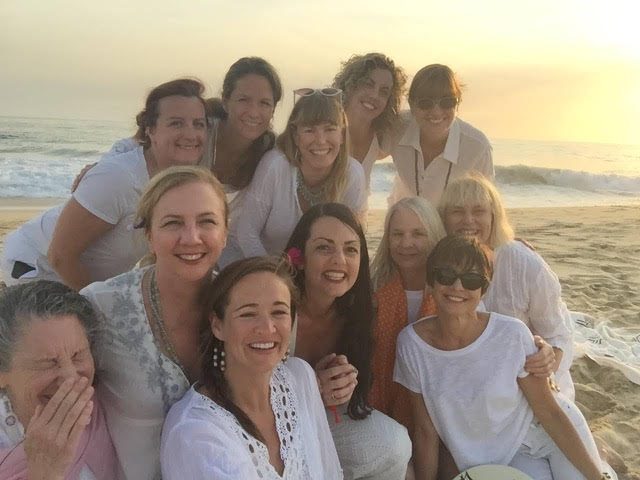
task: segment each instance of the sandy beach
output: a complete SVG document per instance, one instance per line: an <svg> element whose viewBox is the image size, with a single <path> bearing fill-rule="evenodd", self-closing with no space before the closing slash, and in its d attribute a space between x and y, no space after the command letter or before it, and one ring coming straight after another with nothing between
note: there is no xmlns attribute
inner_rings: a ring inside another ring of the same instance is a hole
<svg viewBox="0 0 640 480"><path fill-rule="evenodd" d="M510 209L509 214L518 236L530 242L547 261L560 278L563 288L563 296L570 309L588 314L613 327L634 335L640 335L640 207L610 207ZM589 358L575 359L572 372L576 387L576 399L601 447L607 451L607 459L617 472L621 480L640 480L640 386L631 382L619 371L611 367L599 365ZM0 203L0 249L5 235L43 209L59 202L54 199L2 199ZM369 247L372 255L379 242L385 212L377 210L369 213L368 229Z"/></svg>

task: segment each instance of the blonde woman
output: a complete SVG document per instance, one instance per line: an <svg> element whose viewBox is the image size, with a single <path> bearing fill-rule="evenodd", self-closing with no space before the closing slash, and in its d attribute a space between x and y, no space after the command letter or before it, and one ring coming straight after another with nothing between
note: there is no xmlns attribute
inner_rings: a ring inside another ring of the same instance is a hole
<svg viewBox="0 0 640 480"><path fill-rule="evenodd" d="M366 189L362 167L355 159L348 157L346 119L341 102L341 92L336 89L300 89L295 92L300 98L295 104L284 131L277 139L277 148L267 153L260 162L251 183L244 194L242 216L230 226L230 242L237 247L236 255L229 255L229 261L242 257L276 254L282 251L297 222L308 209L317 204L329 202L343 203L352 209L361 219L366 213Z"/></svg>
<svg viewBox="0 0 640 480"><path fill-rule="evenodd" d="M120 478L136 480L160 478L159 450L162 425L169 408L184 395L193 381L199 377L200 359L198 355L199 331L202 309L198 300L201 287L211 281L211 273L225 244L227 231L227 206L222 186L210 171L196 167L172 167L154 177L141 198L137 215L155 262L152 266L136 269L105 281L93 283L81 291L99 312L103 325L96 343L96 368L101 380L98 390L104 401L107 422L122 469Z"/></svg>
<svg viewBox="0 0 640 480"><path fill-rule="evenodd" d="M418 197L406 197L395 204L387 211L383 236L372 263L372 278L375 291L376 309L376 320L374 328L374 340L376 347L373 351L373 383L369 398L372 406L403 424L411 430L410 407L407 394L401 386L393 382L393 374L397 336L406 325L414 322L419 318L435 313L435 305L426 284L427 257L438 241L446 235L442 222L435 207L426 200Z"/></svg>
<svg viewBox="0 0 640 480"><path fill-rule="evenodd" d="M469 174L450 183L444 193L439 206L439 210L448 234L472 235L493 251L494 273L491 285L483 297L483 302L487 310L514 317L524 322L533 334L540 336L553 347L551 358L551 370L555 372L556 380L562 392L573 401L575 393L569 370L572 360L572 330L569 312L561 296L561 287L557 277L541 256L522 242L516 241L499 193L491 182L480 174ZM528 372L544 375L548 372L549 359L547 353L533 356L525 366Z"/></svg>

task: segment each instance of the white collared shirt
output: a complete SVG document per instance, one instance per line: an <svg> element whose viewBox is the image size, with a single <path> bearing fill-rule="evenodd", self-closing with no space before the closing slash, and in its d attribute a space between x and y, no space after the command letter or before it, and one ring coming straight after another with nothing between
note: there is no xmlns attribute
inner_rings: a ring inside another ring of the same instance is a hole
<svg viewBox="0 0 640 480"><path fill-rule="evenodd" d="M470 171L477 171L494 181L494 171L491 146L486 136L476 128L456 117L451 126L444 151L434 159L425 170L420 143L420 132L418 124L409 110L401 114L403 124L402 135L390 151L397 170L393 190L389 198L390 205L405 197L419 195L437 205L446 185L451 181Z"/></svg>

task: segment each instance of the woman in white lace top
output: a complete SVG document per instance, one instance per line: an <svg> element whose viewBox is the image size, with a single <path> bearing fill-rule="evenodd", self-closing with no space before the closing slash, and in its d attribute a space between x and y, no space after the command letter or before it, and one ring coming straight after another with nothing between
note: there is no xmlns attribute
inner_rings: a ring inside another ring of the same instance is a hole
<svg viewBox="0 0 640 480"><path fill-rule="evenodd" d="M506 214L501 197L494 185L480 174L469 174L451 182L445 190L439 205L439 210L447 232L474 236L493 251L494 274L492 282L482 300L487 310L518 318L526 324L533 334L541 337L552 346L553 350L545 348L538 354L529 359L525 367L529 373L548 375L548 356L555 362L551 366L561 391L570 399L574 399L575 393L569 370L572 360L572 332L570 315L561 297L561 287L557 277L540 255L527 245L514 239L514 233ZM555 358L546 354L555 353Z"/></svg>
<svg viewBox="0 0 640 480"><path fill-rule="evenodd" d="M162 475L165 480L200 479L279 479L298 480L307 479L330 480L343 478L338 459L328 426L314 373L305 361L294 358L287 360L294 310L295 288L292 281L288 262L274 257L254 257L233 263L220 273L207 290L204 311L211 313L203 320L201 342L202 359L201 378L171 410L164 424L161 453Z"/></svg>

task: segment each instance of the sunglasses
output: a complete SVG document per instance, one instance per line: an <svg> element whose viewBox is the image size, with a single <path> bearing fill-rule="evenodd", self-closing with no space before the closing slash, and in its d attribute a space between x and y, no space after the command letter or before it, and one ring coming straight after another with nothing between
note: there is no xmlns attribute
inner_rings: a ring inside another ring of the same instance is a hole
<svg viewBox="0 0 640 480"><path fill-rule="evenodd" d="M458 273L453 269L445 267L446 268L436 268L434 271L434 280L438 283L445 286L450 286L454 284L457 279L460 279L463 288L467 290L475 290L486 287L489 283L488 279L484 275L474 272Z"/></svg>
<svg viewBox="0 0 640 480"><path fill-rule="evenodd" d="M433 109L437 105L440 109L446 110L454 108L458 105L459 101L458 97L450 96L438 98L423 98L416 101L416 106L420 109L424 110L428 110Z"/></svg>
<svg viewBox="0 0 640 480"><path fill-rule="evenodd" d="M342 98L342 90L337 88L324 88L320 89L308 88L300 88L293 91L295 99L296 95L300 97L307 97L312 96L318 94L322 95L326 97L331 97L340 96L340 101Z"/></svg>

